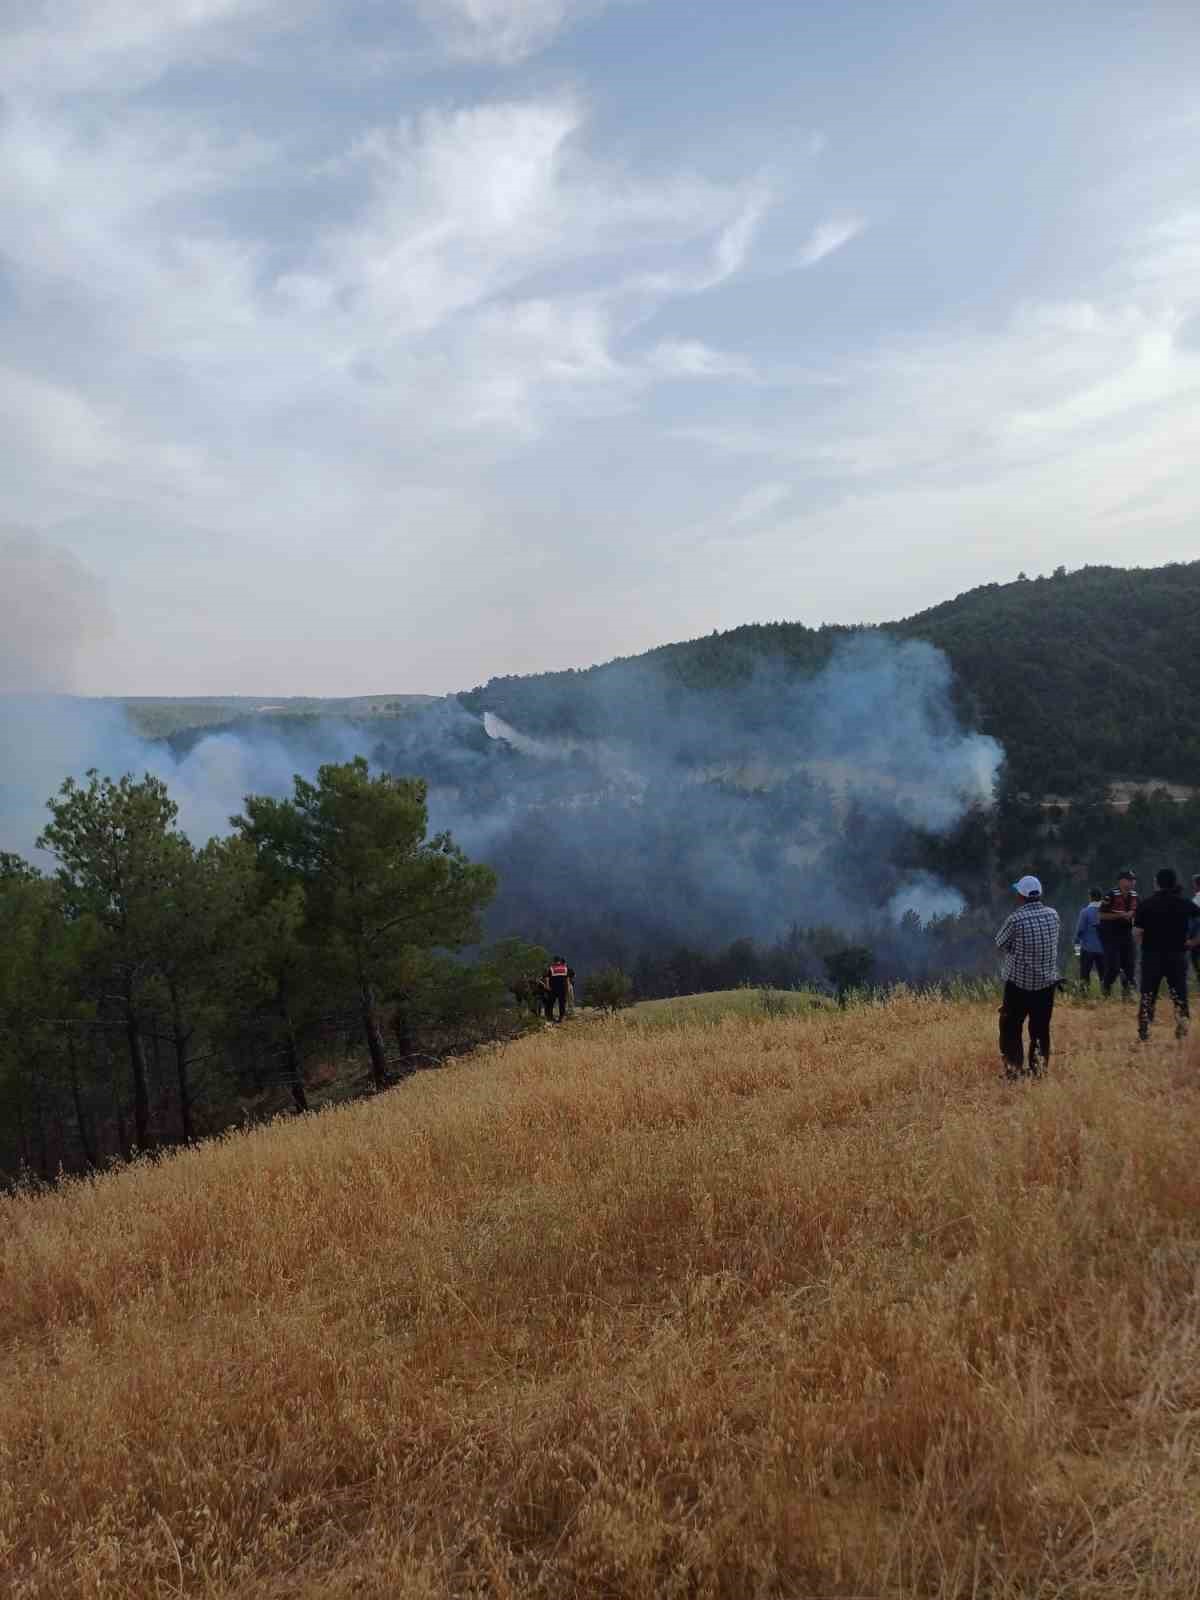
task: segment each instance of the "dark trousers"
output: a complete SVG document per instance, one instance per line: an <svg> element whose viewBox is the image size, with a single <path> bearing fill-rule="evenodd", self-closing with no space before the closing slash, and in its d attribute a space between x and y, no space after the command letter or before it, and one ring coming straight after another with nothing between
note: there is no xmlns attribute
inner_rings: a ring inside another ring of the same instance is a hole
<svg viewBox="0 0 1200 1600"><path fill-rule="evenodd" d="M1080 972L1080 979L1084 986L1090 987L1090 976L1095 971L1099 981L1103 986L1105 966L1105 957L1103 951L1094 952L1083 949L1080 954L1079 960Z"/></svg>
<svg viewBox="0 0 1200 1600"><path fill-rule="evenodd" d="M1165 980L1175 1009L1177 1024L1185 1024L1189 1015L1187 988L1187 955L1186 951L1164 952L1142 949L1141 988L1138 1025L1139 1036L1144 1039L1148 1036L1149 1028L1154 1019L1156 1003L1161 983Z"/></svg>
<svg viewBox="0 0 1200 1600"><path fill-rule="evenodd" d="M1050 1027L1056 989L1056 985L1036 990L1024 990L1010 981L1005 986L999 1017L999 1041L1008 1076L1041 1075L1050 1056ZM1029 1025L1029 1054L1026 1066L1023 1032L1026 1019Z"/></svg>
<svg viewBox="0 0 1200 1600"><path fill-rule="evenodd" d="M1102 990L1105 995L1109 995L1119 974L1121 980L1122 993L1127 996L1132 990L1135 982L1136 952L1131 928L1122 927L1118 932L1103 931L1101 936L1104 947L1105 963L1102 981Z"/></svg>
<svg viewBox="0 0 1200 1600"><path fill-rule="evenodd" d="M553 992L548 987L541 991L540 998L545 1020L552 1020L553 1016L554 1002Z"/></svg>
<svg viewBox="0 0 1200 1600"><path fill-rule="evenodd" d="M561 982L551 979L551 986L552 999L547 1014L551 1016L554 1004L558 1009L558 1021L562 1021L565 1015L567 1000L567 980Z"/></svg>

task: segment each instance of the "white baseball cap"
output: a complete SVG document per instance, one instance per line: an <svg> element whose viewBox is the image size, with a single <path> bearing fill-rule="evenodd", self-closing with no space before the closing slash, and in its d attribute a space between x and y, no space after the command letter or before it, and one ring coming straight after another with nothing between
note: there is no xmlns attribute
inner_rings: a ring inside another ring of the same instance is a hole
<svg viewBox="0 0 1200 1600"><path fill-rule="evenodd" d="M1032 875L1025 875L1012 884L1012 888L1019 894L1027 898L1042 895L1042 885L1040 879Z"/></svg>

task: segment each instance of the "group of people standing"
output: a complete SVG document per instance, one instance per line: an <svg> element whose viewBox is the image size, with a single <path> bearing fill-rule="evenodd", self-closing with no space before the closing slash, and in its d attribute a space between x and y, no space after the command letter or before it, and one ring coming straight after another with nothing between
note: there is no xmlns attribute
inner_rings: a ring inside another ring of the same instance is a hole
<svg viewBox="0 0 1200 1600"><path fill-rule="evenodd" d="M1189 952L1200 980L1200 873L1192 879L1193 896L1186 896L1173 869L1165 866L1157 872L1155 893L1140 901L1132 869L1123 869L1108 895L1094 888L1076 923L1076 943L1082 983L1089 986L1092 972L1097 971L1103 995L1110 995L1119 976L1124 997L1139 985L1138 1039L1146 1042L1164 980L1175 1009L1177 1040L1186 1037L1189 1021L1187 970ZM1060 921L1057 911L1043 903L1040 879L1028 874L1012 885L1020 904L1003 922L994 940L1003 953L1004 995L1000 1012L999 1041L1006 1077L1039 1076L1050 1055L1050 1026L1056 992L1061 985L1058 964ZM1028 1053L1023 1042L1026 1022L1029 1034Z"/></svg>

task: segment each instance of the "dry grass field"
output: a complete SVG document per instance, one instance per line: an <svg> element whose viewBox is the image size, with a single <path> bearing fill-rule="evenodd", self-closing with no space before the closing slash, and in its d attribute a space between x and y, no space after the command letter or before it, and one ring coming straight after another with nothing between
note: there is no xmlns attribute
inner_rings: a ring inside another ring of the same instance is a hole
<svg viewBox="0 0 1200 1600"><path fill-rule="evenodd" d="M755 985L739 988L638 1002L620 1014L634 1023L673 1026L695 1022L714 1022L730 1016L765 1016L769 1010L777 1015L836 1009L834 999L808 991L766 989Z"/></svg>
<svg viewBox="0 0 1200 1600"><path fill-rule="evenodd" d="M1051 1078L1027 1087L997 1081L990 1006L903 998L861 1010L661 1029L582 1021L417 1079L383 1098L257 1132L46 1196L0 1201L0 1591L14 1600L185 1595L244 1600L423 1597L789 1597L818 1596L1183 1597L1200 1595L1200 1051L1162 1036L1140 1055L1129 1046L1133 1016L1118 1004L1062 1007Z"/></svg>

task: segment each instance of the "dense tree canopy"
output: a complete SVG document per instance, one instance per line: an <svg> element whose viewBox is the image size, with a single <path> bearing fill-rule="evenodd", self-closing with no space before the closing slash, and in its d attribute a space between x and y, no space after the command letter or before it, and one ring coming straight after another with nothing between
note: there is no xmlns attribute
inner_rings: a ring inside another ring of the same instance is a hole
<svg viewBox="0 0 1200 1600"><path fill-rule="evenodd" d="M469 862L447 834L427 837L424 783L374 774L363 760L321 768L315 784L297 777L291 801L248 795L234 833L198 848L176 827L176 806L159 778L89 774L82 785L69 779L48 803L51 817L38 842L58 863L51 877L9 852L0 857L0 1178L22 1169L45 1178L194 1137L229 1123L244 1092L261 1092L270 1080L285 1085L297 1110L307 1109L306 1061L346 1039L351 1015L365 1034L375 1086L412 1067L421 1038L490 1035L505 1004L506 975L485 963L466 965L451 954L477 935L477 914L495 888L492 871ZM389 1051L383 1034L391 1027L399 1050Z"/></svg>

